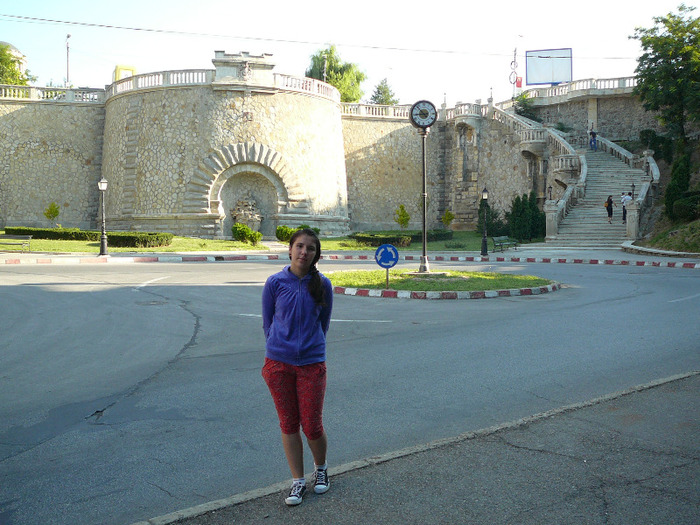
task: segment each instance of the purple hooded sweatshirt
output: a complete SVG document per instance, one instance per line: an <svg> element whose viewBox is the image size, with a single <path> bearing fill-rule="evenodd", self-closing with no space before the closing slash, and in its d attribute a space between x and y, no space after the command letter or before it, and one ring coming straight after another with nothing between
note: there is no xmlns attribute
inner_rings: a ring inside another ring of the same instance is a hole
<svg viewBox="0 0 700 525"><path fill-rule="evenodd" d="M316 304L308 289L308 283L311 279L310 274L300 279L291 272L290 266L286 266L283 270L269 277L265 284L262 296L262 307L263 327L266 339L266 357L292 365L300 366L326 361L326 334L329 327L333 300L332 286L329 279L321 274L326 305L322 307Z"/></svg>

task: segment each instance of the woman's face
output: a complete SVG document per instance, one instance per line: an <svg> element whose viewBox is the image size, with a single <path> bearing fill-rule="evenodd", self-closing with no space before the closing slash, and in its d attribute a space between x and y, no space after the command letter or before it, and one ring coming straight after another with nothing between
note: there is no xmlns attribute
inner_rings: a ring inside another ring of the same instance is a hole
<svg viewBox="0 0 700 525"><path fill-rule="evenodd" d="M315 239L308 235L302 234L297 237L289 248L289 252L291 263L291 271L300 278L306 275L314 262L317 249Z"/></svg>

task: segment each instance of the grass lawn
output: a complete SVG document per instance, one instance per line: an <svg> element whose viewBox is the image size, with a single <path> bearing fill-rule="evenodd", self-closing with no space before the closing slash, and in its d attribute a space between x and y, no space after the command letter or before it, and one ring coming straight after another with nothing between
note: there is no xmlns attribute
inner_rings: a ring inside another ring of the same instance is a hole
<svg viewBox="0 0 700 525"><path fill-rule="evenodd" d="M452 240L442 241L434 241L426 243L428 252L462 251L480 252L482 239L481 234L475 231L454 231ZM322 250L332 251L353 250L377 251L375 247L358 244L354 239L343 238L321 238ZM410 247L398 248L399 251L407 251L422 252L422 241L411 243ZM489 238L489 252L492 248L492 244Z"/></svg>
<svg viewBox="0 0 700 525"><path fill-rule="evenodd" d="M246 243L229 240L215 240L175 236L170 246L147 248L120 248L108 246L108 252L113 253L119 252L126 253L154 253L212 251L268 251L268 247L262 244L256 246ZM32 239L31 248L33 252L56 253L99 253L100 243L95 241L72 241L66 240ZM479 252L481 245L481 237L478 232L468 231L455 232L452 241L434 241L427 244L428 252L459 251ZM359 244L355 241L346 237L321 238L322 251L376 251L376 247ZM399 248L400 251L422 252L422 242L417 242L406 248ZM17 251L13 247L8 246L0 248L4 251ZM0 229L0 235L5 232Z"/></svg>
<svg viewBox="0 0 700 525"><path fill-rule="evenodd" d="M216 240L185 237L174 237L172 243L168 246L148 248L121 248L108 246L108 252L139 253L187 252L206 251L265 251L269 249L262 244L255 246L246 243L227 240ZM60 253L100 253L100 242L89 241L56 240L48 239L31 239L31 252ZM1 229L0 234L5 233ZM0 249L8 248L3 246Z"/></svg>
<svg viewBox="0 0 700 525"><path fill-rule="evenodd" d="M534 276L513 275L490 272L440 271L443 275L416 276L413 270L389 270L389 288L395 290L418 291L472 291L514 289L530 287L546 286L554 281ZM386 285L386 270L369 270L367 271L353 271L331 272L324 273L335 286L354 288L384 289Z"/></svg>

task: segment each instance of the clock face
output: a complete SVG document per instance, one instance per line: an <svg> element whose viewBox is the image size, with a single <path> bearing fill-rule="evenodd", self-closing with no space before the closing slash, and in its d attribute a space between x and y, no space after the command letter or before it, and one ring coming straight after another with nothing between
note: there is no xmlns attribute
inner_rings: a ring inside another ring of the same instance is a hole
<svg viewBox="0 0 700 525"><path fill-rule="evenodd" d="M437 119L437 111L435 107L431 102L424 100L417 102L411 107L410 114L410 119L413 125L420 128L427 128L433 125Z"/></svg>

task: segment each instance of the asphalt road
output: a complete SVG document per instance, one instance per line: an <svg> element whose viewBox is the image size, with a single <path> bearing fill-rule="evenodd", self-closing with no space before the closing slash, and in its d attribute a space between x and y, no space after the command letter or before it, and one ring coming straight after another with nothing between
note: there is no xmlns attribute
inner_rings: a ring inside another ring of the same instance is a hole
<svg viewBox="0 0 700 525"><path fill-rule="evenodd" d="M126 524L282 481L289 476L280 446L275 412L259 372L264 357L259 295L265 278L282 266L282 261L262 262L37 266L0 267L0 524ZM329 461L339 464L501 423L700 367L699 334L700 277L696 271L669 268L551 264L479 263L456 266L533 274L561 281L565 288L547 295L464 301L419 301L337 296L329 338L329 383L324 419L330 438ZM354 267L376 267L373 262L321 262L321 271Z"/></svg>

